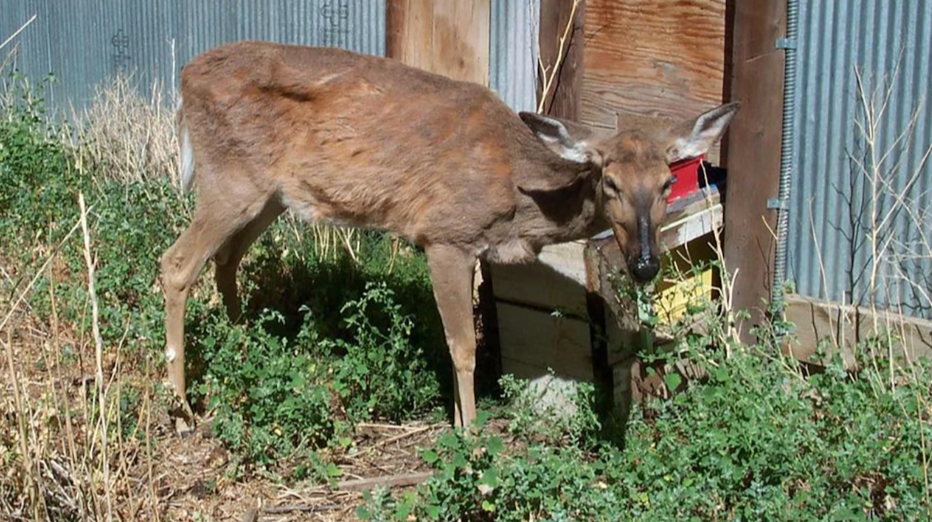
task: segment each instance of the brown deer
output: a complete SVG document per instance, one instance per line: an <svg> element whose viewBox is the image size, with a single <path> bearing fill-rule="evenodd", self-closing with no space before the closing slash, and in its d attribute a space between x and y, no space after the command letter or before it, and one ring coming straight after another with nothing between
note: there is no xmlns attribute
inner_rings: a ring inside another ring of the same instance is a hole
<svg viewBox="0 0 932 522"><path fill-rule="evenodd" d="M169 380L189 416L184 373L184 312L188 293L208 259L215 261L215 282L232 319L240 316L235 271L250 246L286 208L307 220L392 231L424 249L455 372L455 426L469 425L475 416L474 377L476 343L471 304L474 266L479 257L494 263L523 263L533 260L544 245L588 237L611 228L627 260L626 270L637 282L649 282L659 270L658 230L665 213L671 162L705 153L721 136L739 107L729 103L664 130L645 132L635 128L601 134L580 125L531 113L516 114L487 88L425 72L388 59L331 48L314 48L257 42L243 42L217 47L196 57L182 69L181 104L177 114L183 186L187 189L197 179L197 206L192 223L162 257L161 276L166 305L166 350Z"/></svg>

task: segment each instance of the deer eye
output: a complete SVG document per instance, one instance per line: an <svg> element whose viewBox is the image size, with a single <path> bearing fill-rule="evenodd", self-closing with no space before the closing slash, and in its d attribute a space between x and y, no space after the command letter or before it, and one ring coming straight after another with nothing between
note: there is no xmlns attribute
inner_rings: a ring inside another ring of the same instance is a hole
<svg viewBox="0 0 932 522"><path fill-rule="evenodd" d="M665 193L669 192L671 189L672 183L676 182L676 177L672 177L665 182L662 188L662 192Z"/></svg>
<svg viewBox="0 0 932 522"><path fill-rule="evenodd" d="M622 192L614 180L610 177L605 177L604 180L605 185L613 195L618 195Z"/></svg>

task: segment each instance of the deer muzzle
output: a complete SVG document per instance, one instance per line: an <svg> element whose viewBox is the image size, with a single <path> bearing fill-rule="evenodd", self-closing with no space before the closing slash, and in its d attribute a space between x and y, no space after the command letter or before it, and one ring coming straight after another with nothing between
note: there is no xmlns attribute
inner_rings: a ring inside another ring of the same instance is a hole
<svg viewBox="0 0 932 522"><path fill-rule="evenodd" d="M628 262L630 272L639 283L646 283L652 280L658 274L660 267L660 259L653 244L654 234L655 230L648 216L640 216L638 219L638 239L637 246L638 254L629 258Z"/></svg>

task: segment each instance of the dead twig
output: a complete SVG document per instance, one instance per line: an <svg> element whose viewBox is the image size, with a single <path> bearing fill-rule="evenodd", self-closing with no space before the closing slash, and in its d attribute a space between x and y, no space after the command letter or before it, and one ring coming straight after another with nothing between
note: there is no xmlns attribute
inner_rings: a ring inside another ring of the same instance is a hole
<svg viewBox="0 0 932 522"><path fill-rule="evenodd" d="M431 472L421 472L417 473L358 479L341 482L337 484L336 489L340 491L359 491L368 490L378 486L397 487L413 486L421 483L430 478L434 474Z"/></svg>
<svg viewBox="0 0 932 522"><path fill-rule="evenodd" d="M580 0L573 0L571 11L567 23L559 40L558 54L552 68L548 71L539 57L538 63L543 80L541 95L537 109L537 113L542 114L545 106L553 88L556 78L565 58L566 48L571 31L575 24L575 16Z"/></svg>
<svg viewBox="0 0 932 522"><path fill-rule="evenodd" d="M242 518L242 522L258 522L260 514L285 514L297 512L306 513L314 513L339 509L341 506L337 504L324 504L320 505L292 505L276 506L257 508L249 508Z"/></svg>
<svg viewBox="0 0 932 522"><path fill-rule="evenodd" d="M0 44L0 49L2 49L11 41L15 38L23 31L36 19L37 15L33 13L33 16L11 35Z"/></svg>
<svg viewBox="0 0 932 522"><path fill-rule="evenodd" d="M380 441L350 457L354 459L358 459L371 453L375 450L398 441L435 429L439 429L443 425L430 425L418 428L396 435Z"/></svg>
<svg viewBox="0 0 932 522"><path fill-rule="evenodd" d="M101 447L101 468L107 516L107 520L113 520L113 510L111 496L110 469L108 439L108 430L106 414L106 396L107 388L103 374L103 343L99 323L99 310L95 286L95 263L91 252L90 235L87 223L87 210L83 193L79 193L78 201L80 210L80 223L83 235L84 245L84 255L88 272L88 293L92 310L92 332L95 344L96 373L95 380L98 393L98 417Z"/></svg>

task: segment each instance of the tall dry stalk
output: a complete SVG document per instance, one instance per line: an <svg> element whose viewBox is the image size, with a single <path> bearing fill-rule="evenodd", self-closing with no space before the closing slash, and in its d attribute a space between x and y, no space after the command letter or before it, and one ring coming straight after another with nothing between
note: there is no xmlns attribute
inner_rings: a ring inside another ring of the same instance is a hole
<svg viewBox="0 0 932 522"><path fill-rule="evenodd" d="M98 423L97 427L100 439L100 467L102 474L104 494L106 505L106 519L110 522L113 518L113 506L110 492L111 488L108 437L109 428L106 416L107 404L107 393L103 373L103 343L99 326L99 310L95 287L95 262L91 253L90 234L87 223L87 213L83 193L79 193L80 220L83 238L84 256L87 267L88 281L88 294L92 311L92 329L95 347L95 358L96 364L95 381L98 397Z"/></svg>
<svg viewBox="0 0 932 522"><path fill-rule="evenodd" d="M857 93L861 114L855 121L857 137L864 146L864 158L848 153L849 161L856 168L854 175L860 177L866 185L869 195L866 211L869 224L867 243L869 249L867 286L864 297L871 312L870 337L882 340L887 350L889 387L896 387L894 340L890 334L891 330L882 323L878 302L882 300L888 303L888 308L898 309L900 303L895 289L900 281L915 286L912 282L917 274L903 274L897 282L896 271L902 267L901 260L912 253L903 252L903 245L909 242L897 227L899 220L904 217L913 221L912 226L920 232L930 226L915 209L914 188L926 169L932 149L932 143L925 148L919 162L910 173L903 170L904 158L908 157L916 127L921 114L921 105L916 107L904 129L899 129L889 144L882 143L881 138L886 130L886 121L899 71L899 60L892 76L885 87L867 88L865 76L860 68L856 68ZM917 254L928 263L932 261L932 249ZM903 180L900 186L896 187L897 180ZM931 301L926 301L926 306L932 305ZM872 360L878 354L871 353Z"/></svg>

